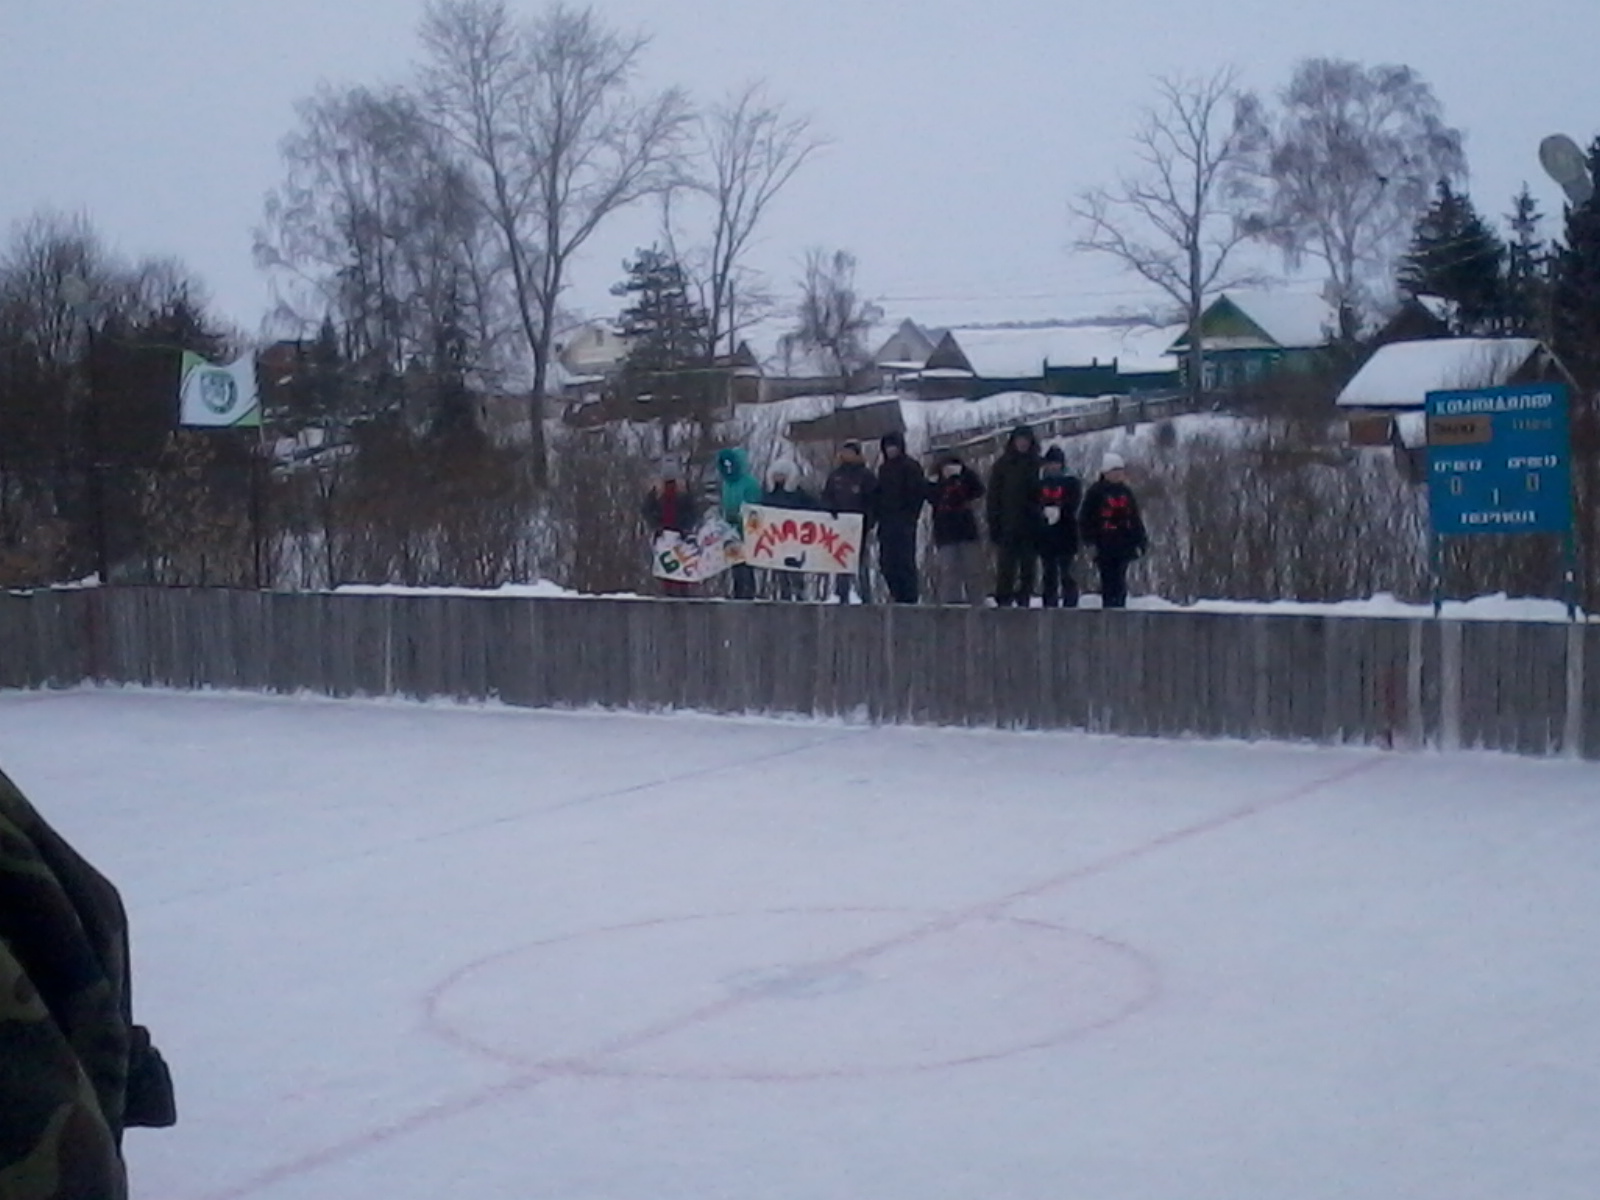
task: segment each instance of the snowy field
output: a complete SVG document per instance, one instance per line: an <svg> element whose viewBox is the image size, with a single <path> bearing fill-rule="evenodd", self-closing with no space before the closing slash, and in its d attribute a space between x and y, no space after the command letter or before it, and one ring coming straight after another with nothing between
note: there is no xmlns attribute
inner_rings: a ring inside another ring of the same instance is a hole
<svg viewBox="0 0 1600 1200"><path fill-rule="evenodd" d="M145 1200L416 1200L458 1197L554 1200L1072 1200L1593 1199L1600 1156L1600 768L1566 762L1031 735L87 691L0 696L0 762L125 893L134 920L136 1004L175 1067L181 1126L128 1137L136 1196Z"/></svg>

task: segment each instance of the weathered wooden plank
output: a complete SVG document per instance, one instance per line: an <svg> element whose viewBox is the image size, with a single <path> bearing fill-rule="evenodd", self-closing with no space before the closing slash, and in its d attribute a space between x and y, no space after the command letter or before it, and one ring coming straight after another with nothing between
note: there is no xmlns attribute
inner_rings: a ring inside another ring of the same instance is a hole
<svg viewBox="0 0 1600 1200"><path fill-rule="evenodd" d="M1579 712L1574 722L1581 730L1578 752L1586 759L1600 760L1600 624L1588 624L1577 639L1582 645L1582 668L1574 671L1575 694Z"/></svg>

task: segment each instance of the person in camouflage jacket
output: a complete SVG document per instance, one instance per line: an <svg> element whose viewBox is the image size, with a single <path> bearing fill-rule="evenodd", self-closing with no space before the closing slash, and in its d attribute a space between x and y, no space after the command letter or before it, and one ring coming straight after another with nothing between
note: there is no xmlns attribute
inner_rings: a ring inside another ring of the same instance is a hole
<svg viewBox="0 0 1600 1200"><path fill-rule="evenodd" d="M42 819L10 780L0 772L0 1200L120 1200L128 1194L119 1145L125 1125L171 1125L174 1116L170 1080L145 1031L130 1021L126 920L118 892Z"/></svg>

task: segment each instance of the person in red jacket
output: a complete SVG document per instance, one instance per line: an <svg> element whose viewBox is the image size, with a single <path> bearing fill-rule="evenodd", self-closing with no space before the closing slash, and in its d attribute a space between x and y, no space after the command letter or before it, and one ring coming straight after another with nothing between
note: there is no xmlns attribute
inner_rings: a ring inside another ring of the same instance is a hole
<svg viewBox="0 0 1600 1200"><path fill-rule="evenodd" d="M676 461L670 459L663 463L660 480L647 495L641 507L652 542L666 531L687 537L697 530L702 516L701 505L685 482L682 470ZM683 598L691 595L691 585L680 580L661 580L662 591L667 597Z"/></svg>
<svg viewBox="0 0 1600 1200"><path fill-rule="evenodd" d="M1042 570L1042 595L1044 607L1078 607L1079 589L1073 573L1073 562L1080 546L1079 513L1083 489L1078 477L1066 472L1064 451L1058 446L1052 446L1045 452L1038 491L1038 549Z"/></svg>
<svg viewBox="0 0 1600 1200"><path fill-rule="evenodd" d="M1109 609L1126 607L1127 597L1126 575L1130 564L1143 554L1147 546L1146 530L1136 497L1129 486L1125 461L1119 454L1109 453L1104 456L1100 478L1090 488L1083 502L1080 524L1084 542L1094 549L1101 585L1102 606Z"/></svg>
<svg viewBox="0 0 1600 1200"><path fill-rule="evenodd" d="M985 487L980 478L954 452L940 456L933 480L932 503L932 526L937 597L939 603L982 605L985 599L983 550L975 504L985 496Z"/></svg>

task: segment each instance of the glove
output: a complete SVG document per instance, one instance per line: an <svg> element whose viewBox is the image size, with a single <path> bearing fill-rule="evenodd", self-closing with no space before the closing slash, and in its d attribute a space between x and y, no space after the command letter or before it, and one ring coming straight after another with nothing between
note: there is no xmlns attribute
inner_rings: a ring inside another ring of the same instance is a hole
<svg viewBox="0 0 1600 1200"><path fill-rule="evenodd" d="M129 1127L164 1128L175 1125L177 1118L173 1086L169 1068L160 1053L152 1043L147 1028L132 1025L126 1092L125 1125Z"/></svg>
<svg viewBox="0 0 1600 1200"><path fill-rule="evenodd" d="M1061 516L1061 509L1057 506L1046 506L1043 511L1046 522L1050 525L1055 525L1059 523Z"/></svg>

